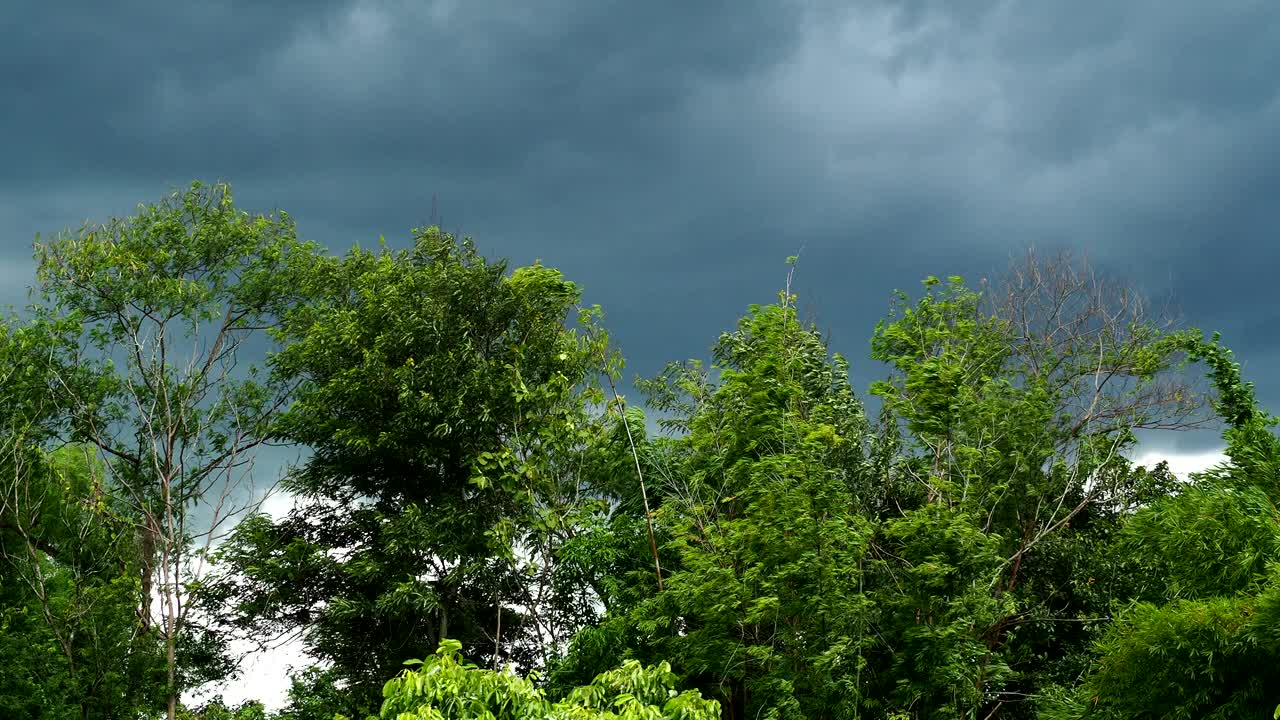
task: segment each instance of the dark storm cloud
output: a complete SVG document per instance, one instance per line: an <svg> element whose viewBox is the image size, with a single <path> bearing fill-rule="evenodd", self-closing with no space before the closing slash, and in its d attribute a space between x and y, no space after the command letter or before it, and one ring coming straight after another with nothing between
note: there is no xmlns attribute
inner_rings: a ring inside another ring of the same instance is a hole
<svg viewBox="0 0 1280 720"><path fill-rule="evenodd" d="M131 3L29 6L9 13L0 53L4 162L0 164L0 225L7 237L5 283L24 275L30 235L131 208L195 177L231 180L243 205L289 209L307 235L339 247L385 235L399 240L427 217L435 194L446 226L474 234L483 249L524 262L537 257L562 268L605 308L635 371L650 373L666 360L699 353L751 302L768 301L783 279L782 259L804 246L798 287L863 381L878 371L861 362L872 325L895 287L913 288L924 274L988 275L1025 246L1072 247L1156 293L1174 292L1189 323L1225 332L1271 405L1280 405L1274 311L1266 298L1280 254L1270 236L1278 222L1280 135L1280 7L1271 2L1173 0L1087 4L1042 0L636 3L594 0L506 3L458 2Z"/></svg>
<svg viewBox="0 0 1280 720"><path fill-rule="evenodd" d="M784 3L699 3L696 10L662 11L662 3L538 3L536 9L493 3L364 3L326 5L212 4L213 9L184 16L170 6L135 5L136 17L100 4L25 19L21 42L5 44L3 64L12 70L14 88L6 122L28 129L27 142L13 148L26 163L7 164L9 183L30 183L26 165L52 177L79 170L149 178L188 165L221 167L238 174L286 175L324 171L401 170L470 178L519 168L541 149L568 142L571 151L598 154L600 160L645 149L675 132L668 115L698 83L737 76L774 61L796 41L795 21L765 12Z"/></svg>

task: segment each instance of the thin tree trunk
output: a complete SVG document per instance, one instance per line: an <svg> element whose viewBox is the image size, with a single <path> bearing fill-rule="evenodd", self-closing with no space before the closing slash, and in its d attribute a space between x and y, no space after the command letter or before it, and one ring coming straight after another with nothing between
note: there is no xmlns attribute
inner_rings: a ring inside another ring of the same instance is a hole
<svg viewBox="0 0 1280 720"><path fill-rule="evenodd" d="M166 611L165 625L166 643L166 655L168 690L168 701L167 716L168 720L175 720L179 694L176 682L176 620L173 597L169 585L177 578L170 578L169 553L166 548L164 560L166 581L165 586L166 597L165 601Z"/></svg>

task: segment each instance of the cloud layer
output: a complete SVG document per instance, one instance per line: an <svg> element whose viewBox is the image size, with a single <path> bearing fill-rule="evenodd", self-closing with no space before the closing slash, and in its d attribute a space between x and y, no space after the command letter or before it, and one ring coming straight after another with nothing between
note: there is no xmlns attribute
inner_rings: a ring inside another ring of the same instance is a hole
<svg viewBox="0 0 1280 720"><path fill-rule="evenodd" d="M385 236L398 239L429 216L434 196L446 226L473 234L486 252L561 266L605 307L634 370L650 373L666 360L699 353L752 301L768 301L783 279L782 259L804 247L799 289L862 379L879 371L862 363L869 332L894 287L912 287L925 274L987 275L1025 246L1076 248L1155 293L1174 292L1189 323L1224 331L1268 399L1280 402L1280 382L1268 379L1280 352L1272 331L1280 309L1265 298L1280 252L1272 242L1280 156L1280 6L1261 0L1174 0L1082 5L1044 0L804 2L797 0L688 3L561 0L520 7L494 2L224 2L194 6L146 1L12 8L0 51L0 123L7 161L0 163L0 272L9 300L19 301L33 235L130 209L194 178L231 180L245 206L289 209L307 235L339 248Z"/></svg>

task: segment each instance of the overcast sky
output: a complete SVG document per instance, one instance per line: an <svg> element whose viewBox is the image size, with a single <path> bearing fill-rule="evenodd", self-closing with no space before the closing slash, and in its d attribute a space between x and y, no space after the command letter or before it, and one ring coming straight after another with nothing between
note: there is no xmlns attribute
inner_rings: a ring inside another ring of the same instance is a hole
<svg viewBox="0 0 1280 720"><path fill-rule="evenodd" d="M986 276L1026 247L1071 248L1158 295L1173 291L1188 323L1223 333L1270 406L1279 408L1280 303L1272 302L1280 254L1272 235L1280 220L1280 3L1269 0L998 1L994 0L617 2L606 0L347 2L337 0L39 3L16 0L0 14L0 300L19 303L31 275L32 236L126 212L194 179L231 181L243 208L288 210L305 236L339 249L385 237L400 243L431 215L433 195L445 228L472 234L485 254L559 266L605 308L615 337L637 373L652 374L666 361L698 355L753 302L769 302L784 280L784 259L804 246L797 289L863 384L881 371L867 362L868 338L894 287L915 290L925 274ZM1212 448L1170 439L1184 454Z"/></svg>

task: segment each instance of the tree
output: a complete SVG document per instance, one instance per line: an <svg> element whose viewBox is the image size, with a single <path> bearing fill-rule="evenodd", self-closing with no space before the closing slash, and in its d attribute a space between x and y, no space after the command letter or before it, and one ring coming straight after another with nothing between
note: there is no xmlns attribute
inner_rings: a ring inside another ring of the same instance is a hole
<svg viewBox="0 0 1280 720"><path fill-rule="evenodd" d="M181 720L266 720L268 716L262 703L255 701L248 701L234 707L230 707L219 697L215 697L198 708L192 709L183 708L179 710L177 717Z"/></svg>
<svg viewBox="0 0 1280 720"><path fill-rule="evenodd" d="M307 447L312 456L286 478L285 487L298 498L296 511L278 523L260 515L242 523L220 553L220 581L207 586L210 604L229 607L226 624L264 637L299 631L312 655L329 665L363 707L375 708L381 688L407 658L450 637L481 662L537 666L547 648L566 640L575 614L563 610L590 604L560 595L544 570L556 552L554 538L569 532L578 491L573 470L574 447L588 431L582 391L608 343L588 311L578 332L565 322L580 293L556 271L537 265L508 272L504 263L482 259L471 243L431 228L417 232L411 250L353 250L345 257L318 261L305 280L311 301L286 313L280 330L287 345L272 361L280 381L300 384L300 392L278 427L277 438ZM584 591L559 585L566 594Z"/></svg>
<svg viewBox="0 0 1280 720"><path fill-rule="evenodd" d="M1104 550L1127 512L1169 490L1168 470L1133 468L1122 454L1138 429L1194 425L1198 398L1176 374L1185 336L1148 321L1135 297L1067 264L1036 264L1013 268L1000 297L968 290L961 279L926 281L926 296L913 302L903 294L872 340L873 358L890 364L893 375L872 389L884 398L882 418L874 432L849 388L842 359L831 360L816 330L797 322L789 289L779 305L754 309L735 332L722 337L709 373L696 363L675 365L646 388L677 438L643 444L643 464L661 481L655 502L667 589L638 593L612 605L605 623L582 632L552 678L560 686L617 657L669 658L678 673L723 700L727 717L772 713L776 717L855 717L865 713L907 718L1024 717L1034 708L1024 700L1082 667L1109 598L1100 589L1132 592L1108 572L1123 565Z"/></svg>
<svg viewBox="0 0 1280 720"><path fill-rule="evenodd" d="M785 291L778 305L752 307L735 332L723 334L714 351L714 377L698 363L675 364L646 387L653 408L670 414L664 424L685 433L671 441L643 444L644 465L653 470L656 513L666 575L661 592L648 575L648 593L633 601L615 603L605 624L581 636L566 662L584 675L589 664L607 661L602 645L644 659L669 658L677 674L723 702L725 717L843 717L855 712L862 699L858 681L864 647L870 642L869 609L860 591L865 553L873 527L859 512L861 495L867 484L867 421L849 386L845 361L830 355L818 332L797 319L793 297ZM639 560L649 548L634 544L635 586L643 580Z"/></svg>
<svg viewBox="0 0 1280 720"><path fill-rule="evenodd" d="M389 720L393 718L439 718L511 720L521 719L636 720L716 720L720 715L718 702L703 699L697 691L677 692L675 685L677 678L665 663L647 667L633 661L598 675L590 685L577 688L564 699L553 703L530 681L507 671L498 672L483 669L463 661L459 655L460 642L445 640L435 654L424 661L412 660L406 663L420 667L404 671L387 683L379 717Z"/></svg>
<svg viewBox="0 0 1280 720"><path fill-rule="evenodd" d="M1210 343L1194 337L1186 343L1193 358L1207 363L1217 394L1216 410L1226 422L1227 461L1193 477L1191 485L1138 511L1125 528L1119 544L1142 559L1152 582L1148 596L1125 607L1098 645L1099 657L1081 686L1059 694L1044 716L1050 718L1217 718L1266 717L1278 708L1280 680L1280 522L1277 504L1280 499L1280 442L1271 429L1278 421L1256 405L1251 384L1242 381L1239 366L1215 336Z"/></svg>
<svg viewBox="0 0 1280 720"><path fill-rule="evenodd" d="M272 720L333 720L336 714L352 718L359 718L365 698L354 698L341 687L342 681L340 674L331 669L313 665L292 676L285 706Z"/></svg>
<svg viewBox="0 0 1280 720"><path fill-rule="evenodd" d="M1152 497L1153 488L1169 486L1167 471L1136 469L1124 456L1139 430L1194 427L1209 419L1198 414L1203 397L1178 373L1188 335L1149 315L1135 294L1063 259L1044 263L1031 256L1025 265L1015 265L1000 288L982 293L968 289L961 278L925 280L926 293L914 303L901 294L889 319L878 326L872 343L873 357L892 366L892 377L872 388L899 419L918 455L901 466L917 486L916 506L889 524L913 523L931 505L950 522L961 517L991 550L986 566L972 566L962 585L982 584L991 597L980 612L971 607L961 613L972 621L964 636L987 646L970 679L979 692L968 710L989 717L1016 715L1038 688L1024 683L1041 665L1070 657L1075 664L1091 638L1087 633L1059 633L1054 624L1087 620L1103 613L1088 582L1091 570L1105 564L1099 552L1121 516ZM1000 668L1017 659L1025 663L1010 674ZM909 562L919 569L928 555ZM1068 562L1067 552L1087 562Z"/></svg>
<svg viewBox="0 0 1280 720"><path fill-rule="evenodd" d="M69 381L78 387L93 386L94 376L69 364L75 350L72 323L49 324L11 319L0 327L0 501L0 621L5 641L0 647L5 677L0 703L5 717L129 718L151 707L162 662L153 634L140 631L137 621L137 570L141 564L129 509L114 497L104 467L87 447L61 445L56 438L69 416L58 382Z"/></svg>
<svg viewBox="0 0 1280 720"><path fill-rule="evenodd" d="M137 613L139 559L127 510L103 491L102 475L92 469L88 449L71 447L51 454L26 471L18 506L0 520L0 556L8 566L0 574L0 614L7 639L4 662L10 682L30 682L27 692L3 692L0 696L32 706L33 717L132 718L157 706L164 683L164 654L156 635L139 627ZM12 707L6 717L25 717Z"/></svg>
<svg viewBox="0 0 1280 720"><path fill-rule="evenodd" d="M174 720L182 686L180 648L191 630L184 584L200 574L201 558L192 541L210 542L218 526L235 512L235 493L251 462L253 449L265 441L276 414L290 397L291 387L244 365L244 354L296 297L288 272L313 250L296 239L294 225L288 215L250 215L235 208L229 186L194 184L159 203L141 206L136 216L95 224L35 244L39 286L43 303L36 311L50 322L69 321L83 329L77 367L98 369L102 380L88 389L63 378L56 389L72 398L71 437L95 446L111 471L113 483L134 512L143 560L139 602L144 629L156 628L166 647L168 718ZM201 514L206 522L203 531L194 524Z"/></svg>

